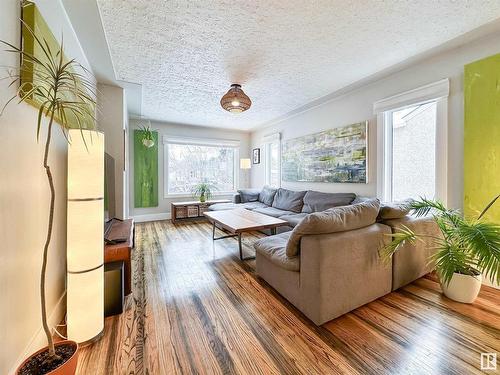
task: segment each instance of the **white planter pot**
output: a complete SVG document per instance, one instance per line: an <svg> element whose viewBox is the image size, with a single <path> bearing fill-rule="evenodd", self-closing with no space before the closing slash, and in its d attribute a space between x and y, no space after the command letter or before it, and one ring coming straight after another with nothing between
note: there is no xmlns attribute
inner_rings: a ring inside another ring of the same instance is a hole
<svg viewBox="0 0 500 375"><path fill-rule="evenodd" d="M149 139L143 139L142 142L145 147L150 148L154 146L154 141Z"/></svg>
<svg viewBox="0 0 500 375"><path fill-rule="evenodd" d="M474 276L465 275L457 273L454 273L452 278L449 284L447 285L443 282L441 282L441 287L445 296L455 301L463 303L473 303L479 293L481 287L482 279L482 275Z"/></svg>

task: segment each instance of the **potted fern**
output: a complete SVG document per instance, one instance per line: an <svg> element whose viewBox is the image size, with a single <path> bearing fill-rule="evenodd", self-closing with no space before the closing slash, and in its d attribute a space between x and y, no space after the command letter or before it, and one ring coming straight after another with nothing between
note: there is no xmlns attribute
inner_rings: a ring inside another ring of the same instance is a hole
<svg viewBox="0 0 500 375"><path fill-rule="evenodd" d="M459 211L446 208L441 202L422 198L409 204L410 208L417 217L432 215L441 232L441 237L430 236L423 233L416 233L404 225L397 233L392 234L393 241L382 249L382 258L389 259L405 242L414 243L419 240L428 239L434 244L436 252L429 260L435 263L436 270L444 293L450 299L464 303L472 303L480 291L483 273L496 283L500 283L500 225L484 221L484 216L487 212L500 197L500 194L490 202L477 218L465 218Z"/></svg>
<svg viewBox="0 0 500 375"><path fill-rule="evenodd" d="M207 201L205 200L209 200L213 197L212 191L214 188L211 184L207 183L203 182L205 183L200 183L194 186L192 192L194 198L199 199L199 201L203 203Z"/></svg>
<svg viewBox="0 0 500 375"><path fill-rule="evenodd" d="M32 36L41 57L25 51L5 41L0 42L7 47L6 51L19 55L22 62L19 74L10 73L11 82L10 86L18 85L15 95L7 101L1 111L0 116L6 107L17 98L17 102L38 103L38 114L36 124L36 137L38 142L42 125L47 125L47 133L44 143L43 167L45 170L50 191L50 201L46 237L42 253L42 262L40 274L40 289L41 321L47 340L47 346L28 357L17 369L17 374L74 374L76 369L78 350L78 343L68 340L55 343L47 319L46 292L46 280L48 252L51 241L56 194L54 182L49 160L52 133L55 124L58 123L64 135L68 139L67 129L77 127L81 129L95 129L95 119L96 97L94 81L87 70L74 60L67 61L64 57L62 40L57 50L52 50L45 39L40 39L27 24L21 20L23 26ZM31 75L34 80L21 82L21 76L26 74ZM22 6L34 6L28 2Z"/></svg>

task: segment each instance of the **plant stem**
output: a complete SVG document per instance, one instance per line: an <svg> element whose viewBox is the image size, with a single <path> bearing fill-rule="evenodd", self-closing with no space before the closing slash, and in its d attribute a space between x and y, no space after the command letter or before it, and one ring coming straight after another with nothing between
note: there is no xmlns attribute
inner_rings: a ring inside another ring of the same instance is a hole
<svg viewBox="0 0 500 375"><path fill-rule="evenodd" d="M47 266L48 250L52 234L54 213L55 195L55 190L51 170L48 161L49 149L50 151L51 134L54 117L54 111L52 111L48 127L48 131L46 139L44 157L44 166L49 184L51 193L49 215L49 219L46 239L44 247L40 283L41 310L42 314L42 323L48 342L49 358L52 358L56 356L53 338L47 322L46 296L45 293L46 270Z"/></svg>

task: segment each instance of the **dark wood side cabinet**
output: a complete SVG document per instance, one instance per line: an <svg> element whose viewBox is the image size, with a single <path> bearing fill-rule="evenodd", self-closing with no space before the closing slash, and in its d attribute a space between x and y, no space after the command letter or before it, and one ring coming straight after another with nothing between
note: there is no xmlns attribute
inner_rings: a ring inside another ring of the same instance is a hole
<svg viewBox="0 0 500 375"><path fill-rule="evenodd" d="M128 239L124 242L113 244L105 244L104 249L104 264L119 261L124 261L124 273L125 295L129 295L131 292L131 279L132 275L131 262L131 252L135 245L135 236L134 223L133 219L127 219L122 221L114 219L111 225L111 227L106 237L108 240L125 239Z"/></svg>

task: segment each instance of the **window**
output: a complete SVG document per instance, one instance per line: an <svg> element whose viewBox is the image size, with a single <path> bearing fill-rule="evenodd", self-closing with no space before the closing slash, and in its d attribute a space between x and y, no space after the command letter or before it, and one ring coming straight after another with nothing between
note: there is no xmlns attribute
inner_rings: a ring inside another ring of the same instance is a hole
<svg viewBox="0 0 500 375"><path fill-rule="evenodd" d="M226 193L236 191L238 172L237 166L238 156L238 149L235 145L225 143L217 144L217 141L199 140L176 140L168 137L165 143L165 149L166 169L165 173L166 179L166 195L189 195L195 185L204 182L211 184L214 188L215 193Z"/></svg>
<svg viewBox="0 0 500 375"><path fill-rule="evenodd" d="M281 162L280 155L281 151L280 134L278 133L265 138L265 157L266 179L266 185L274 187L281 187L281 171L280 166Z"/></svg>
<svg viewBox="0 0 500 375"><path fill-rule="evenodd" d="M392 134L392 179L391 184L392 200L401 200L407 198L417 198L421 197L436 198L436 157L435 153L436 143L436 114L437 102L433 101L429 103L422 104L391 112Z"/></svg>
<svg viewBox="0 0 500 375"><path fill-rule="evenodd" d="M447 111L448 79L377 102L374 107L379 116L378 157L377 185L378 195L382 200L389 201L423 197L443 200L446 204L447 192Z"/></svg>

